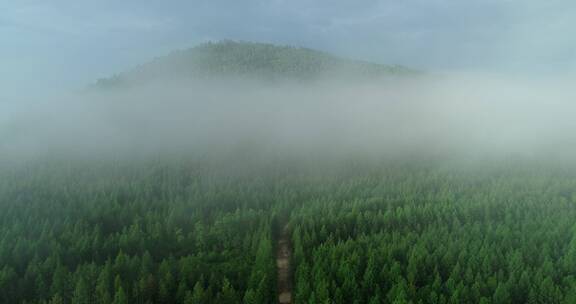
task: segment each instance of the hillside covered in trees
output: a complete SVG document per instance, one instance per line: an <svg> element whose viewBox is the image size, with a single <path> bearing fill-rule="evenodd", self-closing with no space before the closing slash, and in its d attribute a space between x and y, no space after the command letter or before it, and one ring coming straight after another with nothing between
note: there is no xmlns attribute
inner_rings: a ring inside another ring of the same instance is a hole
<svg viewBox="0 0 576 304"><path fill-rule="evenodd" d="M121 73L110 78L101 79L96 83L96 87L103 88L119 87L151 83L181 81L199 79L224 78L238 78L252 80L290 80L305 81L321 79L325 77L350 79L361 78L375 78L388 76L412 74L416 72L406 67L379 64L341 58L325 52L317 51L312 49L260 43L225 41L213 43L209 42L186 50L176 51L166 56L159 57L150 62L139 66L129 71Z"/></svg>

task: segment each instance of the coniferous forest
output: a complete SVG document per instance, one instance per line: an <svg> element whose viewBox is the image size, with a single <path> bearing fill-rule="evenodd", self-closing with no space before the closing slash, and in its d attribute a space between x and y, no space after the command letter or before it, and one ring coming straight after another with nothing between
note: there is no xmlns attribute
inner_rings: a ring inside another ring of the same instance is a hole
<svg viewBox="0 0 576 304"><path fill-rule="evenodd" d="M337 1L107 0L0 0L0 304L576 304L576 38L576 0L341 0Z"/></svg>
<svg viewBox="0 0 576 304"><path fill-rule="evenodd" d="M173 53L110 78L104 78L80 93L50 101L0 127L0 304L379 304L435 304L486 303L575 304L576 300L576 140L568 130L573 130L573 102L559 98L551 105L548 96L561 93L564 87L529 89L525 82L493 83L481 78L447 79L406 68L345 59L319 51L267 44L224 41Z"/></svg>
<svg viewBox="0 0 576 304"><path fill-rule="evenodd" d="M445 162L380 162L376 165L350 162L337 167L321 168L283 164L231 169L196 160L96 161L49 160L3 167L0 176L0 303L277 303L277 279L275 260L276 239L283 226L289 230L293 251L294 303L576 303L576 174L565 168L518 162L497 162L454 166Z"/></svg>

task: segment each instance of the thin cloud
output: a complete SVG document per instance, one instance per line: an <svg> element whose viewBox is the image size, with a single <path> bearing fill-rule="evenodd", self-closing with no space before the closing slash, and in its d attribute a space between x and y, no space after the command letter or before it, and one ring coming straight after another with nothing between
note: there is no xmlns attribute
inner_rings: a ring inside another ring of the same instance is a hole
<svg viewBox="0 0 576 304"><path fill-rule="evenodd" d="M2 13L5 24L17 29L34 32L50 32L54 34L73 35L89 35L100 34L119 31L155 31L166 30L170 28L171 20L168 18L161 19L148 16L139 15L123 12L106 12L104 11L87 13L87 12L68 11L60 7L42 4L35 4L33 5L25 5L6 10Z"/></svg>

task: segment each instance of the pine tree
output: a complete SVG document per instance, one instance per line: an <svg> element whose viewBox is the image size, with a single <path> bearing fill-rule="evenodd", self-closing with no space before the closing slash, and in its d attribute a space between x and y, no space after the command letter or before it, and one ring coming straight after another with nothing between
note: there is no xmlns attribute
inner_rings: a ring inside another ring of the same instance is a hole
<svg viewBox="0 0 576 304"><path fill-rule="evenodd" d="M563 303L565 304L576 303L576 286L571 286L568 290L562 302Z"/></svg>
<svg viewBox="0 0 576 304"><path fill-rule="evenodd" d="M383 298L382 300L381 295L379 288L371 297L370 295L370 299L368 303L369 304L379 304L383 302Z"/></svg>
<svg viewBox="0 0 576 304"><path fill-rule="evenodd" d="M113 304L127 304L129 303L125 292L122 286L119 286L115 293Z"/></svg>
<svg viewBox="0 0 576 304"><path fill-rule="evenodd" d="M243 299L243 303L246 304L252 304L265 303L257 301L257 298L256 293L254 290L250 289L246 291L244 296Z"/></svg>
<svg viewBox="0 0 576 304"><path fill-rule="evenodd" d="M50 299L49 304L64 304L64 299L57 293Z"/></svg>
<svg viewBox="0 0 576 304"><path fill-rule="evenodd" d="M15 285L17 278L17 274L13 268L8 266L4 266L4 267L0 272L0 299L2 302L9 303L13 302L17 297L15 290Z"/></svg>
<svg viewBox="0 0 576 304"><path fill-rule="evenodd" d="M195 304L200 302L195 302L193 298L193 295L191 291L187 291L184 299L183 304Z"/></svg>
<svg viewBox="0 0 576 304"><path fill-rule="evenodd" d="M239 302L238 299L236 292L232 286L231 285L228 279L225 278L222 285L222 288L217 298L218 298L218 303L227 304L234 304Z"/></svg>
<svg viewBox="0 0 576 304"><path fill-rule="evenodd" d="M318 282L316 282L315 287L315 292L317 303L322 304L329 304L330 302L330 296L328 283L323 279L322 279Z"/></svg>
<svg viewBox="0 0 576 304"><path fill-rule="evenodd" d="M197 281L195 285L191 296L191 302L194 303L204 303L205 299L205 291L201 281Z"/></svg>
<svg viewBox="0 0 576 304"><path fill-rule="evenodd" d="M408 288L405 280L404 279L400 279L400 281L394 285L392 289L389 292L387 296L389 302L396 304L399 304L408 303L408 291L407 293Z"/></svg>
<svg viewBox="0 0 576 304"><path fill-rule="evenodd" d="M90 292L86 282L83 278L78 279L76 285L73 295L71 304L89 304L93 301L91 301Z"/></svg>
<svg viewBox="0 0 576 304"><path fill-rule="evenodd" d="M69 299L69 283L68 272L66 268L59 264L53 274L52 279L51 294L58 294L64 299Z"/></svg>
<svg viewBox="0 0 576 304"><path fill-rule="evenodd" d="M299 265L296 271L296 277L295 302L300 303L305 303L310 297L311 290L310 283L310 272L308 264L304 262L300 265Z"/></svg>
<svg viewBox="0 0 576 304"><path fill-rule="evenodd" d="M183 280L179 283L176 295L177 302L180 303L184 302L186 294L189 291L187 286L185 282Z"/></svg>
<svg viewBox="0 0 576 304"><path fill-rule="evenodd" d="M494 293L493 300L495 304L501 304L510 303L510 295L508 291L506 286L504 284L500 284Z"/></svg>

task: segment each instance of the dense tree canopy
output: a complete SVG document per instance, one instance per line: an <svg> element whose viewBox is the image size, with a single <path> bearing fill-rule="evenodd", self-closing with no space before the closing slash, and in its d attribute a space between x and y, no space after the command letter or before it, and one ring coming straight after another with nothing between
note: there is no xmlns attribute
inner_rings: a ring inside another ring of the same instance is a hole
<svg viewBox="0 0 576 304"><path fill-rule="evenodd" d="M32 168L3 172L0 186L0 303L61 303L239 303L246 294L251 294L261 302L271 302L274 296L274 266L271 238L271 206L275 192L265 191L267 185L258 180L239 183L238 179L203 175L197 168L167 166L158 164L130 165L116 164L64 166L60 163L55 165L39 165Z"/></svg>
<svg viewBox="0 0 576 304"><path fill-rule="evenodd" d="M294 296L297 303L573 303L576 298L576 176L568 171L549 167L501 164L491 167L460 169L439 165L404 164L354 165L317 171L280 165L250 170L223 170L202 162L124 161L48 161L1 169L0 182L0 303L276 303L274 245L278 226L288 222L293 242Z"/></svg>
<svg viewBox="0 0 576 304"><path fill-rule="evenodd" d="M293 239L296 264L296 303L572 303L576 288L574 256L574 246L576 238L576 180L574 175L534 168L530 169L506 166L501 169L492 169L487 172L478 168L471 171L403 168L343 180L333 185L329 194L304 202L292 212Z"/></svg>

